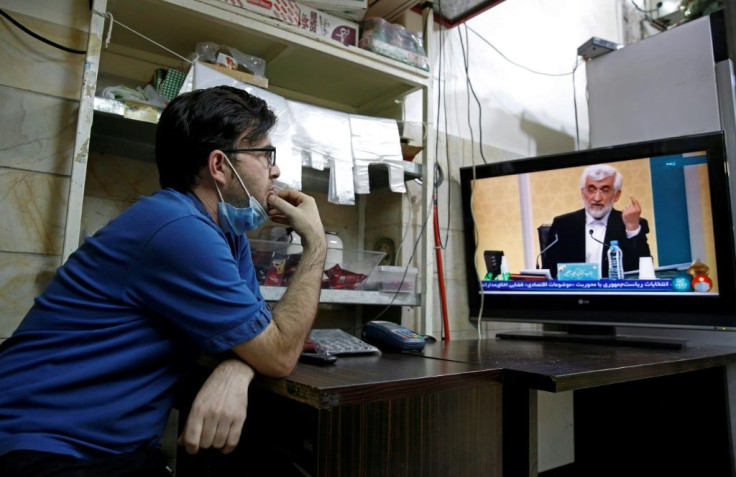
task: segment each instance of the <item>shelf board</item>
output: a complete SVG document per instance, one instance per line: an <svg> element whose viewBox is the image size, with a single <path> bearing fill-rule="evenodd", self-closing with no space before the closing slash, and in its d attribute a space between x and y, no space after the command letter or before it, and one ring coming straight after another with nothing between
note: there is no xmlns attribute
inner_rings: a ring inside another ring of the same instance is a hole
<svg viewBox="0 0 736 477"><path fill-rule="evenodd" d="M322 289L320 296L320 303L325 304L336 304L371 305L384 306L388 305L397 306L419 306L421 302L421 295L417 293L400 293L372 291L350 290L344 290ZM263 295L266 301L279 301L282 297L286 289L285 287L275 287L268 286L260 288Z"/></svg>
<svg viewBox="0 0 736 477"><path fill-rule="evenodd" d="M110 99L94 97L94 119L92 125L92 138L90 144L90 150L97 153L113 155L145 161L155 162L155 135L156 123L150 122L156 118L156 112L146 112L142 115L148 120L136 119L141 115L140 109L131 110L122 102ZM329 169L318 170L303 166L302 173L302 189L309 191L327 192L329 184ZM388 170L385 164L378 163L369 166L369 178L371 189L379 189L388 187ZM422 165L413 162L401 161L406 181L422 177ZM139 116L128 117L135 114Z"/></svg>
<svg viewBox="0 0 736 477"><path fill-rule="evenodd" d="M265 59L269 89L287 98L310 102L320 105L329 104L333 109L368 114L380 105L425 87L430 79L429 72L354 46L348 46L280 21L216 0L109 0L108 8L115 20L184 57L188 57L195 52L197 43L205 41L234 48L245 54ZM115 25L111 43L123 48L176 57L151 42L117 25ZM149 81L153 71L139 71L138 75L147 74L140 86ZM105 74L105 49L102 50L101 74Z"/></svg>
<svg viewBox="0 0 736 477"><path fill-rule="evenodd" d="M91 130L90 150L98 153L118 156L146 161L155 162L155 138L156 124L152 122L129 117L129 109L124 102L98 97L94 97L94 115Z"/></svg>

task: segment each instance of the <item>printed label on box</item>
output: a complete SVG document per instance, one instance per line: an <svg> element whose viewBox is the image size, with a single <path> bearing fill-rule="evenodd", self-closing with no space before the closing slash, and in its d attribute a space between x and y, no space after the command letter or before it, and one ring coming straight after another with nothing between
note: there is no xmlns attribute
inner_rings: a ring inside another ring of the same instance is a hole
<svg viewBox="0 0 736 477"><path fill-rule="evenodd" d="M320 11L305 5L299 4L290 0L218 0L220 1L241 8L259 13L299 27L321 36L334 39L346 45L357 46L358 36L358 24ZM208 0L199 0L209 4Z"/></svg>

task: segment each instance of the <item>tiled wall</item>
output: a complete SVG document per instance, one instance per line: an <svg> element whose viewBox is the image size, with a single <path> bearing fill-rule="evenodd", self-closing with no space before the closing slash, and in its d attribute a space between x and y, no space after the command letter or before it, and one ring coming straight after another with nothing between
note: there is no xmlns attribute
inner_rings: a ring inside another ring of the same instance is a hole
<svg viewBox="0 0 736 477"><path fill-rule="evenodd" d="M447 312L451 339L470 339L478 336L477 324L470 321L467 299L467 283L465 275L465 254L460 182L460 167L483 164L484 159L488 163L517 158L518 155L490 146L484 146L482 158L477 144L461 138L439 134L438 154L437 161L444 170L444 184L440 187L438 197L438 209ZM412 200L404 200L404 214L411 222L411 230L409 234L413 243L426 220L425 232L433 235L433 216L423 217L421 211L421 191L418 185L412 182L408 186ZM432 252L428 268L433 274L434 289L430 291L433 302L433 336L440 338L443 326L441 297L435 256ZM526 328L534 325L511 323L490 322L484 321L480 331L485 336L500 330ZM420 309L405 310L402 320L404 325L419 328L421 324ZM449 166L447 160L448 154L451 160Z"/></svg>
<svg viewBox="0 0 736 477"><path fill-rule="evenodd" d="M4 19L0 19L0 64L4 65L0 72L0 154L0 280L0 341L10 335L31 305L33 299L46 285L60 262L77 113L79 91L85 56L71 54L51 47L23 33ZM69 10L67 19L61 13L57 21L51 22L11 11L7 12L25 26L53 41L75 49L85 50L86 32L73 28L73 17L79 11Z"/></svg>

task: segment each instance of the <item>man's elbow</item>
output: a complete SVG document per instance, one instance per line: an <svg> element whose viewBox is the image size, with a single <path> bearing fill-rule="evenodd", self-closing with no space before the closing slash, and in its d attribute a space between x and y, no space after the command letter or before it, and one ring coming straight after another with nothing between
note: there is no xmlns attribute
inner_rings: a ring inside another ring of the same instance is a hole
<svg viewBox="0 0 736 477"><path fill-rule="evenodd" d="M277 358L254 366L257 371L261 374L269 377L280 378L290 375L296 366L297 359Z"/></svg>
<svg viewBox="0 0 736 477"><path fill-rule="evenodd" d="M242 359L254 368L259 374L271 377L283 377L287 376L294 370L302 350L301 343L298 347L287 346L274 339L269 326L265 331L251 340L236 346L232 350Z"/></svg>

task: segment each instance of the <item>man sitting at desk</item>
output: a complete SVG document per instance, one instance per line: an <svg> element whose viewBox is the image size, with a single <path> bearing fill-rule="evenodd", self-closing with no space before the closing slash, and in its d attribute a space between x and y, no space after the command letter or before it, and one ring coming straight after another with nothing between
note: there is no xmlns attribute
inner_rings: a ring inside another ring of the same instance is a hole
<svg viewBox="0 0 736 477"><path fill-rule="evenodd" d="M624 271L639 269L639 257L651 255L647 239L649 228L647 221L641 217L641 206L634 197L630 195L630 203L621 211L613 209L613 204L620 199L623 179L621 173L611 165L590 165L582 172L580 182L583 209L555 217L548 234L550 244L556 240L542 255L543 268L549 269L552 276L556 277L558 263L596 263L600 265L601 276L606 277L608 273L607 251L611 240L617 240L623 253Z"/></svg>
<svg viewBox="0 0 736 477"><path fill-rule="evenodd" d="M287 376L296 364L317 310L326 251L325 234L314 199L296 190L274 191L273 182L281 173L268 135L277 119L266 103L242 90L223 86L176 96L162 113L156 132L156 158L162 190L141 199L91 237L63 264L11 337L0 346L0 466L1 476L150 477L168 475L161 455L159 441L172 406L175 384L190 370L202 352L236 357L222 361L199 390L180 440L190 454L207 447L230 452L238 442L245 417L249 385L255 371L272 376ZM304 253L282 300L272 309L265 301L258 286L246 233L270 219L292 227L301 236Z"/></svg>

